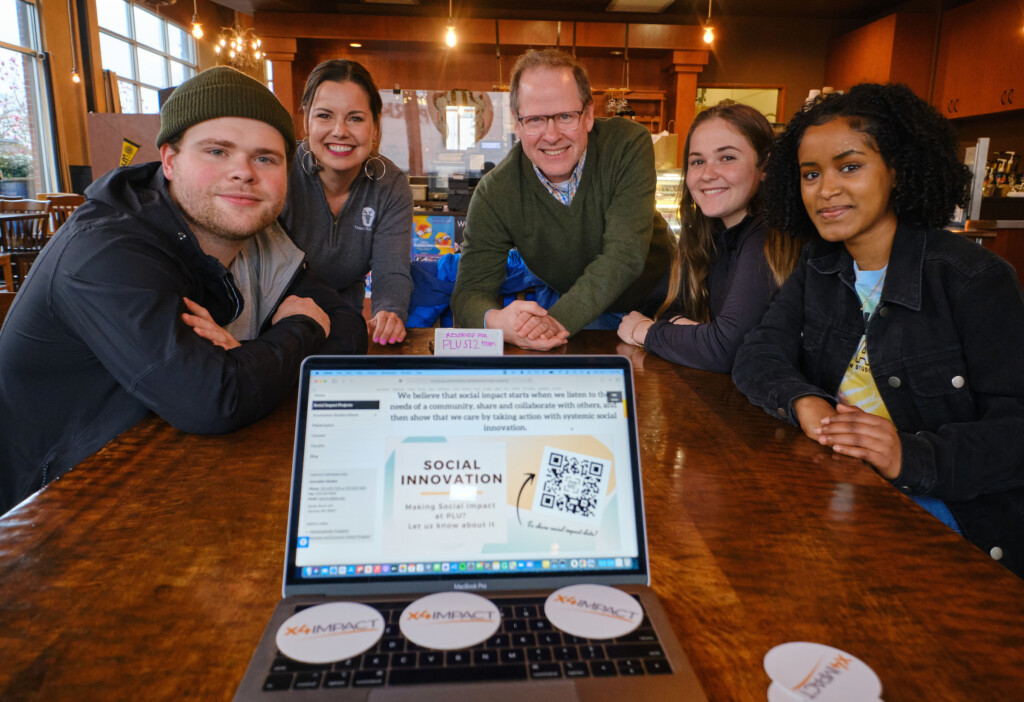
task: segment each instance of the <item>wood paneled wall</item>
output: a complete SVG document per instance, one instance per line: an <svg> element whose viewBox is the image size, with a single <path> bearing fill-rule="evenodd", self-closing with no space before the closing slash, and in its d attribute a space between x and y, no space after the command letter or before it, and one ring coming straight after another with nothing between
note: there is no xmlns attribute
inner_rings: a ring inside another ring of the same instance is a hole
<svg viewBox="0 0 1024 702"><path fill-rule="evenodd" d="M292 94L294 111L298 117L305 79L315 66L323 60L340 58L358 61L368 69L381 91L393 88L427 90L467 89L477 91L490 91L498 84L507 84L512 66L518 53L502 57L500 77L495 53L459 51L448 52L411 49L385 52L349 47L347 42L326 40L303 40L292 65ZM630 58L630 88L640 91L665 91L669 89L669 76L662 69L666 60L653 58ZM594 91L621 87L623 78L623 62L622 57L584 57Z"/></svg>
<svg viewBox="0 0 1024 702"><path fill-rule="evenodd" d="M487 90L500 81L494 51L494 21L466 20L458 23L459 47L449 52L440 42L446 20L258 12L253 21L275 65L275 90L300 122L299 97L308 72L323 57L350 57L366 64L381 87L424 88L459 87ZM822 87L829 40L857 26L849 21L724 17L715 21L719 36L706 63L696 60L681 74L673 65L673 57L706 50L696 25L629 25L631 89L666 92L667 118L672 119L688 100L675 104L674 91L682 84L760 84L785 86L789 112L797 108L809 89ZM44 3L42 12L45 47L54 54L56 97L63 125L61 138L72 164L88 164L84 88L68 81L71 65L66 4ZM625 40L624 23L576 23L577 52L588 66L595 89L621 86L622 58L610 56L610 50L621 48ZM502 82L506 82L515 57L530 45L571 47L573 22L562 22L560 37L557 22L501 20ZM220 27L232 24L234 13L207 0L199 0L199 13L207 35L200 42L200 69L215 65L212 46ZM92 48L96 53L93 75L82 77L93 82L98 110L105 110L93 0L73 0L90 5ZM181 2L158 11L186 27L191 21L191 3ZM362 49L352 49L347 43L358 39L365 43ZM684 120L676 120L676 131L685 131Z"/></svg>
<svg viewBox="0 0 1024 702"><path fill-rule="evenodd" d="M86 108L84 85L73 83L71 79L73 60L71 48L71 33L67 3L57 2L39 3L41 31L44 50L50 53L57 114L55 118L64 148L63 156L71 164L88 164L88 153L85 118ZM76 36L75 42L78 68L83 80L88 78L82 69L81 50Z"/></svg>
<svg viewBox="0 0 1024 702"><path fill-rule="evenodd" d="M725 16L716 30L717 37L709 64L699 77L700 86L733 84L783 86L786 96L784 110L778 117L780 122L788 122L792 114L799 108L811 89L820 89L824 83L826 57L830 41L835 37L856 27L856 23L840 20L789 18L746 18Z"/></svg>
<svg viewBox="0 0 1024 702"><path fill-rule="evenodd" d="M922 99L929 100L935 37L936 15L927 13L897 13L837 37L829 47L826 69L825 83L839 90L847 90L857 83L866 82L884 83L893 82L905 83Z"/></svg>

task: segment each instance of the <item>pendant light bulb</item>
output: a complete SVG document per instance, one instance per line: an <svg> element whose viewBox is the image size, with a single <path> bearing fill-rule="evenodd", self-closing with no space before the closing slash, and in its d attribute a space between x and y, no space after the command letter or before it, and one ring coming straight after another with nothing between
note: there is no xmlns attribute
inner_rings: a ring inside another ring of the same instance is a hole
<svg viewBox="0 0 1024 702"><path fill-rule="evenodd" d="M714 30L711 22L712 0L708 0L708 9L707 18L704 24L703 41L707 44L712 44L714 40Z"/></svg>
<svg viewBox="0 0 1024 702"><path fill-rule="evenodd" d="M197 20L198 11L197 6L197 0L193 0L193 7L192 28L191 32L195 39L201 39L204 34L201 24Z"/></svg>
<svg viewBox="0 0 1024 702"><path fill-rule="evenodd" d="M72 4L69 0L67 4L69 19L69 32L72 66L71 79L74 84L81 84L81 78L77 69L77 54L75 42L75 25L72 12Z"/></svg>
<svg viewBox="0 0 1024 702"><path fill-rule="evenodd" d="M445 43L450 48L455 48L457 41L454 25L452 21L452 0L449 0L449 11L448 22L445 34Z"/></svg>

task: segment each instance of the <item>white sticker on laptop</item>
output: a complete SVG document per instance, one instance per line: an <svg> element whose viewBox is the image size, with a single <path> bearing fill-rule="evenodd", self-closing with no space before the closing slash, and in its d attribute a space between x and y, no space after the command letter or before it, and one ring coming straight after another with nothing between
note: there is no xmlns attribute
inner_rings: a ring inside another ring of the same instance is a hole
<svg viewBox="0 0 1024 702"><path fill-rule="evenodd" d="M581 584L564 587L552 593L545 602L544 613L556 628L572 635L593 639L608 639L622 636L636 629L644 620L644 612L638 600L623 591L603 585Z"/></svg>
<svg viewBox="0 0 1024 702"><path fill-rule="evenodd" d="M323 604L307 608L293 615L282 624L276 636L276 643L281 653L294 660L307 663L325 663L344 660L360 654L377 644L383 634L385 623L383 615L375 609L366 605L352 602L336 602Z"/></svg>
<svg viewBox="0 0 1024 702"><path fill-rule="evenodd" d="M434 347L434 356L502 356L504 351L503 333L502 329L473 329L451 328L436 328L435 332Z"/></svg>
<svg viewBox="0 0 1024 702"><path fill-rule="evenodd" d="M410 604L402 613L400 619L400 630L405 637L417 645L436 650L454 650L470 647L483 642L496 633L500 625L501 617L499 610L492 602L475 594L464 592L443 592L425 596Z"/></svg>
<svg viewBox="0 0 1024 702"><path fill-rule="evenodd" d="M850 700L878 701L882 692L882 685L876 673L865 663L851 654L836 648L816 643L804 642L790 642L774 647L764 657L764 667L770 678L774 681L768 692L768 699L774 701L788 699L779 694L784 693L792 700L814 700L818 702L836 702Z"/></svg>

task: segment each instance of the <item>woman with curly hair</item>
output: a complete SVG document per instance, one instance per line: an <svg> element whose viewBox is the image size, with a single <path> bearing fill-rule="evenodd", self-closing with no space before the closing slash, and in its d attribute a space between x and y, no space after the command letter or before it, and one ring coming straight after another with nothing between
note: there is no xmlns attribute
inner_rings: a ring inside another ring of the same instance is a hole
<svg viewBox="0 0 1024 702"><path fill-rule="evenodd" d="M653 318L636 311L624 317L618 329L619 337L675 363L728 374L743 336L760 321L772 296L795 265L801 241L768 230L761 215L763 170L774 135L768 120L754 108L731 101L723 101L698 115L689 129L684 146L686 160L681 215L683 225L670 272L652 295Z"/></svg>
<svg viewBox="0 0 1024 702"><path fill-rule="evenodd" d="M759 325L748 335L737 356L733 376L738 388L766 411L801 427L807 436L839 454L860 459L934 515L1020 575L1024 574L1024 297L1012 268L996 255L955 234L941 230L965 196L970 172L957 160L955 136L946 120L904 86L863 84L843 94L822 97L793 118L775 146L767 169L766 196L771 205L769 225L815 237Z"/></svg>

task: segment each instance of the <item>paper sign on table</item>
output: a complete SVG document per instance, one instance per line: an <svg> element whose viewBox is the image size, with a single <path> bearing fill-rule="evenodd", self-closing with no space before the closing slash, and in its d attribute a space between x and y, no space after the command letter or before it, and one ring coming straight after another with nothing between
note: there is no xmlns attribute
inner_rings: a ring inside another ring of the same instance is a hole
<svg viewBox="0 0 1024 702"><path fill-rule="evenodd" d="M434 355L441 356L498 356L503 355L503 331L499 329L478 329L436 328L435 332L434 347Z"/></svg>

